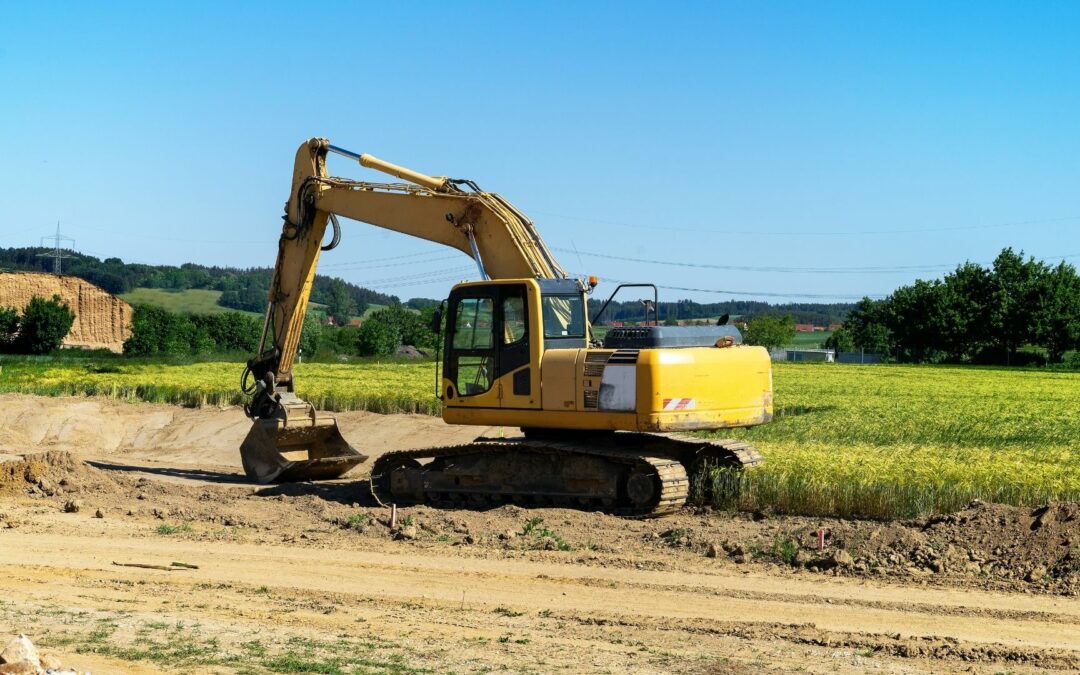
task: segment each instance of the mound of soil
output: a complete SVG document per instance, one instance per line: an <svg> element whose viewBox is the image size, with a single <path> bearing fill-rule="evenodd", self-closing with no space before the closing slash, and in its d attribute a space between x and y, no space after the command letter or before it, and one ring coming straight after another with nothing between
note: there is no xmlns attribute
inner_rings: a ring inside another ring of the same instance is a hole
<svg viewBox="0 0 1080 675"><path fill-rule="evenodd" d="M773 518L763 514L735 516L729 536L722 538L702 528L670 529L651 535L668 546L691 548L712 557L725 557L739 563L752 560L776 562L793 568L840 576L918 577L933 582L1011 589L1021 588L1073 595L1080 593L1080 503L1058 502L1033 509L976 501L960 512L913 520L892 522L831 520L784 516ZM819 548L818 531L824 531L824 548Z"/></svg>
<svg viewBox="0 0 1080 675"><path fill-rule="evenodd" d="M10 493L21 492L43 483L48 485L50 477L54 483L80 473L89 472L93 470L74 459L70 453L58 451L25 455L21 460L0 463L0 493Z"/></svg>

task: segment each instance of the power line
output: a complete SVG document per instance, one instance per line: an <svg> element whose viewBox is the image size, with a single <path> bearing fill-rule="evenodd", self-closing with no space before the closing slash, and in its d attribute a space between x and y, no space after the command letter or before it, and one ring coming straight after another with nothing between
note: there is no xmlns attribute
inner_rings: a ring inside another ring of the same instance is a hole
<svg viewBox="0 0 1080 675"><path fill-rule="evenodd" d="M460 259L459 255L442 255L429 253L423 254L429 256L435 255L436 257L424 258L422 259L411 256L397 256L366 261L356 261L337 263L320 264L319 269L331 268L335 271L362 270L383 268L388 267L398 267L402 265L401 260L407 258L413 258L412 262L420 264L450 260ZM381 262L383 261L398 261L379 264L370 264L374 262Z"/></svg>
<svg viewBox="0 0 1080 675"><path fill-rule="evenodd" d="M724 265L678 261L669 261L631 257L553 247L555 251L569 252L592 257L629 262L691 268L712 269L732 271L805 274L890 274L910 272L931 272L955 268L957 264L934 264L890 267L840 267L828 268L806 267L756 266ZM1068 259L1080 257L1079 253L1056 256L1049 256L1046 260ZM975 264L987 265L993 262L984 262Z"/></svg>
<svg viewBox="0 0 1080 675"><path fill-rule="evenodd" d="M833 231L816 229L810 226L794 230L781 231L762 229L752 229L748 230L686 227L681 227L658 224L644 224L561 214L543 211L531 210L532 213L561 219L610 225L625 228L680 232L759 236L833 236L837 237L854 236L870 236L904 234L927 234L941 232L978 230L1016 227L1074 221L1080 220L1080 216L1070 216L962 226L937 226L914 228L900 228L894 229Z"/></svg>
<svg viewBox="0 0 1080 675"><path fill-rule="evenodd" d="M709 289L662 285L656 284L658 289L717 294L783 298L802 298L848 300L858 300L864 297L876 298L884 298L888 294L860 294L856 295L836 294L819 294L795 292L782 293L778 292L744 291L721 289ZM628 280L604 277L599 277L599 280L618 284L634 282Z"/></svg>

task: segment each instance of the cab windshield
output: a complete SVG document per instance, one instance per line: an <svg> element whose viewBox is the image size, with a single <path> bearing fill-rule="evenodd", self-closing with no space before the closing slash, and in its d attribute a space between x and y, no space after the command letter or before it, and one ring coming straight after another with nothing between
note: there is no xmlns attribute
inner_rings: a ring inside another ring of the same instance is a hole
<svg viewBox="0 0 1080 675"><path fill-rule="evenodd" d="M583 301L581 295L544 295L541 299L544 333L545 338L585 338L585 322Z"/></svg>

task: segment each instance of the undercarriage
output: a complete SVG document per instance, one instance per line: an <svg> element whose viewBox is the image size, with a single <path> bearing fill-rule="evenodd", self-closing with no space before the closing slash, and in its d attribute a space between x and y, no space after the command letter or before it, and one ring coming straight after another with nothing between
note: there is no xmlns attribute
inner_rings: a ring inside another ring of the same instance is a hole
<svg viewBox="0 0 1080 675"><path fill-rule="evenodd" d="M708 440L684 436L623 432L584 433L527 429L523 438L479 438L468 444L387 453L378 459L372 468L371 487L375 499L384 504L427 503L438 506L486 506L508 503L537 506L555 506L600 510L626 517L659 517L684 506L691 491L691 478L715 468L726 470L728 475L762 464L761 454L749 444L732 440ZM738 480L728 480L728 486L737 490Z"/></svg>

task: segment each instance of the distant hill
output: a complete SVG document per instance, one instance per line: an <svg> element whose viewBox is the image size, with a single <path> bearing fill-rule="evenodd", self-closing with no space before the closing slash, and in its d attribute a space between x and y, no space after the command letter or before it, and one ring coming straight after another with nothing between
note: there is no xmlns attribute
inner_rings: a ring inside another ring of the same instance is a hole
<svg viewBox="0 0 1080 675"><path fill-rule="evenodd" d="M88 255L69 251L70 258L64 261L64 272L86 280L115 295L120 295L133 304L145 301L178 311L212 312L214 304L223 308L260 313L265 312L272 268L249 268L211 267L190 263L177 266L126 263L118 258L99 259ZM0 248L0 270L51 272L52 260L39 254L52 250L39 247ZM345 286L355 301L361 315L369 305L401 305L399 298L345 282ZM325 304L331 277L317 274L312 291L311 302ZM175 293L193 290L203 291L181 295Z"/></svg>
<svg viewBox="0 0 1080 675"><path fill-rule="evenodd" d="M272 273L271 268L250 268L210 267L191 263L175 266L126 263L118 258L101 259L68 250L71 257L65 261L65 273L82 278L134 304L145 302L177 311L213 313L216 307L263 314ZM659 321L676 320L714 319L725 314L743 319L763 314L790 314L796 322L825 326L842 322L853 305L848 303L794 303L774 304L758 301L741 300L713 303L700 303L689 300L680 300L673 302L661 302L658 307ZM52 250L39 247L0 248L0 268L15 271L51 271L51 259L38 255ZM356 302L358 315L365 315L368 309L403 304L399 297L381 293L346 282L345 286ZM636 299L613 302L605 311L601 321L640 321L645 318L643 305ZM328 304L328 291L332 277L316 275L310 301L316 304ZM417 310L437 304L438 300L411 298L404 304ZM590 317L595 314L604 300L593 297L589 302ZM620 298L634 298L633 294L627 293Z"/></svg>
<svg viewBox="0 0 1080 675"><path fill-rule="evenodd" d="M189 289L181 291L170 289L140 287L121 294L117 296L132 305L155 305L176 313L211 314L233 311L242 311L223 306L218 301L222 295L221 291L206 289Z"/></svg>

